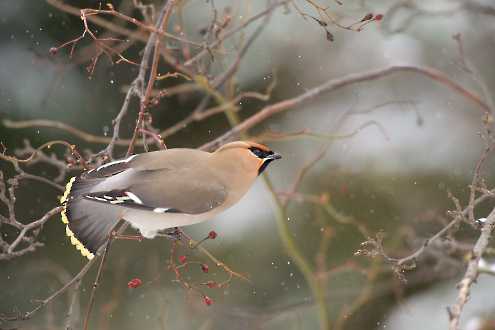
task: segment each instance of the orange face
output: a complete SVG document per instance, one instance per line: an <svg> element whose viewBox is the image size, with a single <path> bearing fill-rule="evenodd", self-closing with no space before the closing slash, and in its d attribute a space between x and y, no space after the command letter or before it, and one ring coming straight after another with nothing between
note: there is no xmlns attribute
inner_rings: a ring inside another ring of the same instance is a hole
<svg viewBox="0 0 495 330"><path fill-rule="evenodd" d="M233 152L238 153L239 157L245 160L246 164L246 168L251 167L255 167L258 174L261 174L266 168L271 161L282 158L279 154L274 153L271 149L264 145L255 142L249 141L237 141L226 144L218 149L216 152Z"/></svg>

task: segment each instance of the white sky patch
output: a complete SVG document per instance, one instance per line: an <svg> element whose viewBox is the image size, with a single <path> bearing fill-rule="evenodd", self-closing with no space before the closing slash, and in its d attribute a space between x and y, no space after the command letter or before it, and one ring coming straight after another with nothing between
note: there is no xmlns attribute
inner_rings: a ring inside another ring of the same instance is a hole
<svg viewBox="0 0 495 330"><path fill-rule="evenodd" d="M261 179L259 177L249 191L237 204L216 216L215 218L193 226L183 227L188 232L193 232L197 233L198 237L207 233L211 230L215 230L222 235L222 239L232 242L236 242L242 237L249 234L256 227L266 227L267 222L273 221L273 213L272 198L270 194L266 189Z"/></svg>
<svg viewBox="0 0 495 330"><path fill-rule="evenodd" d="M391 330L414 330L418 329L433 330L439 330L448 329L448 317L444 306L449 306L456 300L458 292L455 290L457 278L455 280L436 285L423 292L413 295L407 298L391 310L385 320L381 321L382 327ZM462 317L460 329L468 329L469 321L477 318L481 315L492 315L495 308L495 301L493 298L493 278L489 276L480 276L476 285L472 286L469 303L465 306Z"/></svg>

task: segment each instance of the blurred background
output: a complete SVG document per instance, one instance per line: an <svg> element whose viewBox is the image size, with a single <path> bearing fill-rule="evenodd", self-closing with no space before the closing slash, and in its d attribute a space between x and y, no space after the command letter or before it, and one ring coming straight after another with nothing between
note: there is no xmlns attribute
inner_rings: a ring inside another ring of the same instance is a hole
<svg viewBox="0 0 495 330"><path fill-rule="evenodd" d="M465 203L475 166L484 145L480 137L483 111L478 104L434 79L412 72L400 72L340 88L266 120L249 131L250 136L265 143L284 156L266 171L279 200L288 202L282 213L262 177L240 203L212 221L183 229L197 240L213 229L219 236L202 244L235 271L249 276L250 282L235 278L225 288L208 288L200 283L227 280L229 275L198 251L180 247L179 254L210 266L206 275L196 263L184 269L185 280L197 284L214 303L208 307L197 292L183 289L169 269L170 242L162 239L115 242L109 254L91 318L90 329L321 329L322 308L334 329L447 329L448 319L446 307L453 304L457 293L455 285L464 271L463 258L434 250L418 259L416 268L402 273L406 280L399 278L381 257L354 256L361 243L381 232L387 253L398 258L410 254L445 224L448 210L455 209L448 191ZM495 7L491 1L344 1L343 6L332 0L321 0L317 5L328 9L340 26L356 23L351 30L323 21L314 1L298 0L275 8L269 20L255 23L226 43L213 62L206 64L210 76L219 75L235 58L243 39L252 34L258 24L265 24L264 29L248 50L235 75L235 84L226 88L264 93L274 87L268 100L244 100L239 103L241 119L249 117L267 105L300 95L327 81L396 65L410 65L436 69L492 106L491 91L494 87ZM19 153L27 144L36 147L50 140L65 140L89 154L99 152L106 144L91 143L57 127L12 128L11 122L41 119L60 122L97 136L111 137L114 119L139 68L125 63L113 64L103 55L92 72L88 72L92 42L88 37L79 43L70 59L68 47L51 56L49 50L79 36L83 32L82 20L64 9L65 3L75 8L100 8L100 1L58 1L0 0L0 139L9 154ZM86 262L67 239L58 215L46 222L39 237L44 246L23 256L0 262L0 314L27 311L71 279ZM227 31L267 8L273 1L180 1L181 15L172 16L170 28L179 23L186 38L201 43L216 7L219 22L227 15L231 20ZM30 222L57 205L60 192L47 184L23 180L17 190L16 213L19 221ZM481 275L462 318L463 329L494 329L493 277ZM199 147L230 129L226 116L219 114L190 124L164 140L168 147ZM204 96L198 92L165 97L152 110L153 126L162 130L189 116ZM66 293L25 321L0 324L0 329L63 329L71 298ZM96 272L95 266L83 280L73 311L74 328L79 330ZM311 269L322 303L286 245L289 240ZM24 167L27 172L53 179L58 175L57 169L45 162ZM139 105L134 101L121 127L121 137L131 137ZM143 20L133 1L112 1L114 8L127 15ZM304 166L321 153L321 157L304 177L296 193L286 194ZM137 41L124 51L125 57L139 63L145 43ZM159 88L172 88L188 81L180 77L159 82ZM384 15L356 32L362 18L368 13ZM5 241L15 237L17 231L1 226L0 231ZM0 166L6 178L14 173L11 165L2 161ZM461 236L471 243L477 233L467 227ZM134 290L126 284L135 277L144 283ZM489 203L477 211L481 217L489 214ZM125 155L127 147L116 147L116 158ZM45 153L64 157L63 147ZM102 16L106 20L131 28L114 17ZM98 34L107 32L102 26L91 25ZM161 1L142 1L160 8ZM174 71L164 64L161 71ZM487 182L494 178L489 170Z"/></svg>

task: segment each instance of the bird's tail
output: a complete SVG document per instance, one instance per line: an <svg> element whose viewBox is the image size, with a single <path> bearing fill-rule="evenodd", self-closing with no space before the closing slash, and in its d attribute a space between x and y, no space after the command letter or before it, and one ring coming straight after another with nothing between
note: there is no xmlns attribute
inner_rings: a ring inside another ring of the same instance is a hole
<svg viewBox="0 0 495 330"><path fill-rule="evenodd" d="M83 197L101 180L93 179L83 179L80 177L72 177L67 184L65 192L60 201L64 207L61 214L62 218L62 222L66 225L66 234L70 239L71 242L81 254L91 260L98 250L107 240L111 232L120 220L120 214L119 209L108 205L92 201Z"/></svg>

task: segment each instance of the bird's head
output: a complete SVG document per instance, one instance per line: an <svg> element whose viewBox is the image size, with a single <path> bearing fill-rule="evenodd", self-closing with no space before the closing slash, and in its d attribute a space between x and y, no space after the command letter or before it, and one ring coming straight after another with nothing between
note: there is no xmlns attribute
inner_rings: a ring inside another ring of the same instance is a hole
<svg viewBox="0 0 495 330"><path fill-rule="evenodd" d="M262 173L271 162L281 158L281 155L274 152L266 146L261 144L249 141L235 141L224 145L215 151L215 154L223 158L233 160L242 161L246 168L257 171L258 175Z"/></svg>

